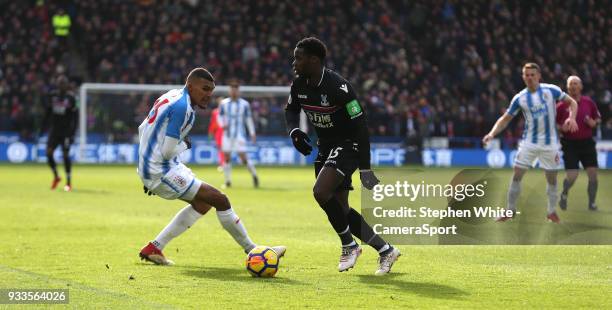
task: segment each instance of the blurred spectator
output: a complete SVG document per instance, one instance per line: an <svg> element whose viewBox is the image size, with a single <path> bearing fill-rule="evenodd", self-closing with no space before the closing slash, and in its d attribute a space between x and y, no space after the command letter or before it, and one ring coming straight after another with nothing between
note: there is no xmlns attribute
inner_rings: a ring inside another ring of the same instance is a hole
<svg viewBox="0 0 612 310"><path fill-rule="evenodd" d="M71 19L69 15L62 9L60 8L57 13L53 15L52 20L52 24L54 29L54 33L56 37L64 38L68 37L70 33Z"/></svg>

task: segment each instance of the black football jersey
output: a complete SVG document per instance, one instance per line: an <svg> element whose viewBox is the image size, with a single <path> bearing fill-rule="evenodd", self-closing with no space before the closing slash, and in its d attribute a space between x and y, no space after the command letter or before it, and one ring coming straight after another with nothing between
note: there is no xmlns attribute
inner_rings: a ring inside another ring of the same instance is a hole
<svg viewBox="0 0 612 310"><path fill-rule="evenodd" d="M58 135L69 136L73 135L75 132L77 121L77 109L75 97L68 93L62 94L58 92L54 92L49 95L47 110L47 117L50 127L49 132Z"/></svg>
<svg viewBox="0 0 612 310"><path fill-rule="evenodd" d="M302 108L314 128L321 143L333 142L344 140L352 140L357 141L359 133L367 126L365 120L364 110L360 103L357 101L355 93L350 83L340 75L330 69L324 68L322 74L322 78L319 84L315 86L309 86L305 78L296 78L291 85L291 89L286 110L291 112L298 113Z"/></svg>

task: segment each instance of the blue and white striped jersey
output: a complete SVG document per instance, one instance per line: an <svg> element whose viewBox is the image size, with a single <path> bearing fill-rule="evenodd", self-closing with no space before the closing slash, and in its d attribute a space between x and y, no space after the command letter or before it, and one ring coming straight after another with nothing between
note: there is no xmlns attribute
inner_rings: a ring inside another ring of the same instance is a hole
<svg viewBox="0 0 612 310"><path fill-rule="evenodd" d="M248 129L250 135L254 135L255 133L253 120L249 102L241 98L234 100L230 98L226 98L221 101L219 109L219 119L224 129L223 133L225 138L234 139L246 139L247 135L246 136L245 124Z"/></svg>
<svg viewBox="0 0 612 310"><path fill-rule="evenodd" d="M543 146L558 147L559 141L556 125L556 102L563 99L567 96L558 86L544 83L540 83L538 89L532 93L526 88L514 96L508 109L507 113L515 117L521 109L525 119L525 126L522 138L522 142Z"/></svg>
<svg viewBox="0 0 612 310"><path fill-rule="evenodd" d="M162 157L161 148L163 140L167 137L171 137L181 141L188 135L195 121L195 113L191 105L190 97L186 88L181 89L174 89L169 91L157 99L153 107L146 118L139 127L139 152L138 173L143 180L148 180L157 179L166 174L171 168L179 163L178 155L170 160L166 160Z"/></svg>

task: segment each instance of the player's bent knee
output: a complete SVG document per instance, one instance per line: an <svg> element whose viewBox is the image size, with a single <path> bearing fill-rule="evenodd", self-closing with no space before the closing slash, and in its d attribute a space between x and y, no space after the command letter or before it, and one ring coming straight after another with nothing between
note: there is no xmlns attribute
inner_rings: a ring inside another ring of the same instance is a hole
<svg viewBox="0 0 612 310"><path fill-rule="evenodd" d="M193 204L204 204L213 207L219 211L228 210L231 206L228 197L217 189L207 184L203 183L201 185L193 199L189 202Z"/></svg>
<svg viewBox="0 0 612 310"><path fill-rule="evenodd" d="M333 192L328 189L322 187L324 186L319 186L315 185L313 188L313 195L315 199L319 204L323 204L331 199L334 194Z"/></svg>
<svg viewBox="0 0 612 310"><path fill-rule="evenodd" d="M216 204L215 207L218 211L222 211L227 210L231 208L231 205L229 199L226 194L220 193L220 197L218 199L219 202L217 206Z"/></svg>
<svg viewBox="0 0 612 310"><path fill-rule="evenodd" d="M190 203L193 208L199 213L202 215L206 214L211 208L212 206L209 205L200 201L195 201L195 200Z"/></svg>

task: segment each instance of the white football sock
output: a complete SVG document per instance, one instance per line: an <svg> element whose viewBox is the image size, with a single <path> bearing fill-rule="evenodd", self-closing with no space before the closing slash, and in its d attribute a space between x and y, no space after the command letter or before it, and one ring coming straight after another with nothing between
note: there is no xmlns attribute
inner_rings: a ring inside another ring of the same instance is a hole
<svg viewBox="0 0 612 310"><path fill-rule="evenodd" d="M230 162L226 162L224 166L223 167L224 174L225 178L225 182L231 182L231 172L232 166Z"/></svg>
<svg viewBox="0 0 612 310"><path fill-rule="evenodd" d="M191 205L189 205L179 211L171 221L158 235L153 242L156 247L161 250L167 245L167 243L184 232L194 224L202 215L195 210Z"/></svg>
<svg viewBox="0 0 612 310"><path fill-rule="evenodd" d="M224 228L244 250L248 252L256 246L251 240L248 235L246 229L239 218L231 207L230 209L222 211L217 211L217 216L221 224Z"/></svg>
<svg viewBox="0 0 612 310"><path fill-rule="evenodd" d="M388 243L386 244L379 250L378 251L379 254L386 251L390 248L390 246Z"/></svg>
<svg viewBox="0 0 612 310"><path fill-rule="evenodd" d="M509 210L516 211L516 203L520 194L521 190L521 185L520 181L516 181L512 180L509 187L508 192L508 200L507 209Z"/></svg>
<svg viewBox="0 0 612 310"><path fill-rule="evenodd" d="M248 161L247 164L247 168L249 172L250 172L252 176L256 177L257 175L257 174L254 164L253 165L252 161Z"/></svg>
<svg viewBox="0 0 612 310"><path fill-rule="evenodd" d="M547 184L547 189L548 201L547 210L548 214L554 213L558 198L557 190L557 186L556 184L552 185L551 184Z"/></svg>

